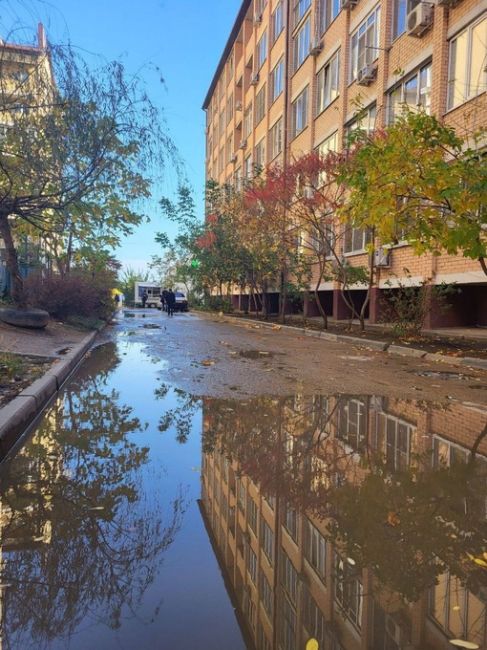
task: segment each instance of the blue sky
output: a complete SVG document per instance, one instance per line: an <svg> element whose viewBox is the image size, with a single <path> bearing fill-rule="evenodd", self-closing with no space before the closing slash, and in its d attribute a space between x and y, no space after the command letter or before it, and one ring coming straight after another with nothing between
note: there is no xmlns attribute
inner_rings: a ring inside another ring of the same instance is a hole
<svg viewBox="0 0 487 650"><path fill-rule="evenodd" d="M205 141L204 139L204 113L201 106L242 0L110 0L5 0L2 4L1 31L11 30L13 15L21 16L20 22L28 39L28 30L35 32L38 20L44 21L50 40L63 43L69 37L73 44L88 51L100 54L107 59L121 59L130 72L141 71L153 100L163 106L170 133L186 165L187 175L194 190L199 213L203 210ZM144 266L152 254L160 252L153 240L154 233L167 227L155 204L150 223L142 225L131 237L127 238L116 254L122 262L137 268ZM177 187L177 179L169 169L165 182L164 193L170 195ZM165 88L161 87L157 75L151 69L151 64L160 68L165 81Z"/></svg>

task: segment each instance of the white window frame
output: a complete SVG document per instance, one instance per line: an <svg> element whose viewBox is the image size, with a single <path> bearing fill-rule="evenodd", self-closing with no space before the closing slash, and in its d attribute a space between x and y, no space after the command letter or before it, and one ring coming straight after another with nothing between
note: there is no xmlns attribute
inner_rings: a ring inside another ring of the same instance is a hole
<svg viewBox="0 0 487 650"><path fill-rule="evenodd" d="M485 55L482 60L481 65L481 72L482 78L474 91L472 88L472 83L473 41L473 33L474 29L485 22L485 30L487 34L487 17L484 13L479 19L473 22L449 41L448 87L447 96L447 111L459 106L487 90L487 73L485 65ZM465 80L463 94L456 98L455 80L452 76L453 72L452 68L453 64L453 47L464 34L467 34L467 42L465 62L466 68L463 72Z"/></svg>
<svg viewBox="0 0 487 650"><path fill-rule="evenodd" d="M368 14L357 28L350 36L350 83L357 79L358 70L378 59L379 53L380 25L380 5L376 5L376 7ZM371 28L372 32L372 37L369 36ZM363 52L360 48L363 42Z"/></svg>
<svg viewBox="0 0 487 650"><path fill-rule="evenodd" d="M274 103L279 96L283 93L284 87L284 57L281 58L271 72L271 83L270 100L270 104Z"/></svg>
<svg viewBox="0 0 487 650"><path fill-rule="evenodd" d="M269 154L269 160L273 160L282 152L283 146L283 117L281 116L272 126L269 130ZM276 148L276 143L278 143L278 148Z"/></svg>
<svg viewBox="0 0 487 650"><path fill-rule="evenodd" d="M431 61L417 69L413 74L406 77L388 93L388 122L391 123L400 115L395 113L394 109L397 104L393 101L395 93L400 92L400 101L396 103L414 110L419 110L422 108L428 116L431 112L431 84L432 64ZM407 84L416 79L416 100L414 104L406 103L406 88ZM425 76L429 81L429 85L422 85ZM420 100L427 97L427 101L424 105Z"/></svg>
<svg viewBox="0 0 487 650"><path fill-rule="evenodd" d="M319 70L316 75L316 95L317 101L316 114L318 115L326 109L339 95L340 73L340 49L338 49Z"/></svg>
<svg viewBox="0 0 487 650"><path fill-rule="evenodd" d="M277 4L277 5L272 15L271 22L272 20L272 44L274 44L282 32L284 28L284 17L283 4L282 0Z"/></svg>
<svg viewBox="0 0 487 650"><path fill-rule="evenodd" d="M267 30L263 32L263 33L257 44L257 61L258 65L257 70L260 70L264 64L267 58L268 43L267 40Z"/></svg>
<svg viewBox="0 0 487 650"><path fill-rule="evenodd" d="M296 34L293 40L294 50L294 55L293 59L294 65L294 71L297 71L301 66L309 55L311 46L311 21L309 16Z"/></svg>
<svg viewBox="0 0 487 650"><path fill-rule="evenodd" d="M308 104L309 86L306 86L303 90L292 103L291 107L292 109L292 137L295 138L308 126Z"/></svg>

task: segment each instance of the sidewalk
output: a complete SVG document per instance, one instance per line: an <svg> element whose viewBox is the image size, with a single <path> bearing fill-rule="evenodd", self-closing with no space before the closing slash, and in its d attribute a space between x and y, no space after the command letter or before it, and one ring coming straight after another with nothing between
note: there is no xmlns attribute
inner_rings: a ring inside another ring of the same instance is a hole
<svg viewBox="0 0 487 650"><path fill-rule="evenodd" d="M45 329L38 330L14 327L0 321L0 352L33 356L38 356L46 358L62 358L72 347L80 342L88 333L52 320Z"/></svg>
<svg viewBox="0 0 487 650"><path fill-rule="evenodd" d="M308 318L305 326L302 316L286 315L286 324L282 325L275 318L264 320L240 314L220 314L208 312L200 312L204 314L217 316L226 322L235 324L241 322L257 327L285 330L289 333L293 331L299 334L330 341L337 341L394 355L414 357L456 366L470 367L487 370L487 337L484 330L479 331L480 336L471 339L470 331L474 328L461 328L462 335L451 336L440 330L440 334L422 334L420 338L408 337L395 337L382 325L370 326L363 332L356 328L350 332L345 329L345 325L340 321L340 328L335 321L329 321L329 330L323 330L321 318Z"/></svg>

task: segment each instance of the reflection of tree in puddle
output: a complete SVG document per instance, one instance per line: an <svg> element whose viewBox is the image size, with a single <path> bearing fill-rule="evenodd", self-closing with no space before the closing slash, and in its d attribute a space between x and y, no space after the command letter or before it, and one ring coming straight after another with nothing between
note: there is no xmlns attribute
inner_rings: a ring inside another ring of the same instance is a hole
<svg viewBox="0 0 487 650"><path fill-rule="evenodd" d="M172 428L176 431L176 438L178 442L182 443L186 442L191 431L193 417L201 407L201 399L193 396L177 388L171 387L167 384L162 383L154 392L156 399L164 399L168 394L170 389L177 402L174 407L166 411L160 418L158 425L158 430L162 433L167 431Z"/></svg>
<svg viewBox="0 0 487 650"><path fill-rule="evenodd" d="M280 640L299 639L297 619L309 617L308 634L322 635L322 643L341 643L344 649L357 647L347 637L346 628L337 631L331 611L366 636L367 647L375 650L412 648L444 648L445 636L437 644L413 626L411 607L414 602L444 631L446 638L469 638L481 648L487 642L485 606L487 591L486 519L487 431L485 411L453 404L448 411L429 405L375 397L350 396L260 399L247 402L208 399L204 401L203 506L226 562L236 556L234 585L247 619L256 617L252 604L254 563L264 577L256 581L258 598L265 601L265 580L272 584L282 624L291 626ZM332 641L316 628L320 608L313 599L310 585L318 574L325 593L332 594L332 606L322 606L321 616ZM275 573L269 572L262 550L270 539L282 541L276 546ZM257 647L266 647L265 628L252 622L251 629L259 632ZM238 562L239 552L248 572L242 576ZM290 554L288 538L300 551ZM226 537L220 530L220 524L227 527Z"/></svg>
<svg viewBox="0 0 487 650"><path fill-rule="evenodd" d="M2 491L2 520L3 584L7 584L2 599L4 640L14 647L47 647L55 637L69 637L84 619L90 623L103 623L112 628L119 627L123 618L136 616L145 591L154 580L161 566L164 551L170 546L180 526L185 506L181 493L165 508L142 500L141 469L148 461L148 448L138 445L136 437L129 435L145 428L129 406L119 402L119 393L110 387L110 375L119 362L114 345L107 345L95 352L44 418L32 438L4 470L0 478Z"/></svg>

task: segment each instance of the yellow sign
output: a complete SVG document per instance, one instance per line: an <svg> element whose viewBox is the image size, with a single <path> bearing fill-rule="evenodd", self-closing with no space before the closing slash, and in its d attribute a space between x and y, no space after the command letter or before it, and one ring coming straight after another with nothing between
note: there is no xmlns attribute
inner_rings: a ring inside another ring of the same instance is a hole
<svg viewBox="0 0 487 650"><path fill-rule="evenodd" d="M319 650L319 644L317 640L313 638L311 638L307 641L306 645L305 650Z"/></svg>

